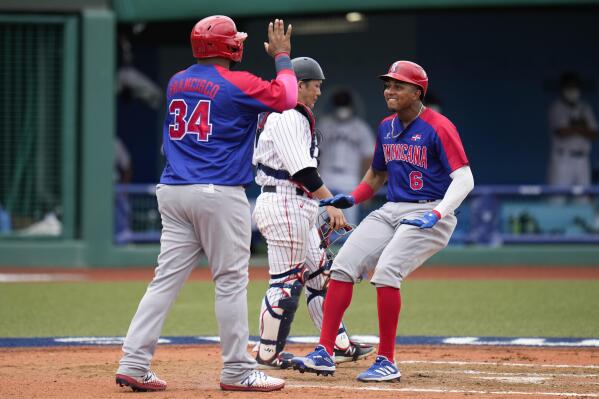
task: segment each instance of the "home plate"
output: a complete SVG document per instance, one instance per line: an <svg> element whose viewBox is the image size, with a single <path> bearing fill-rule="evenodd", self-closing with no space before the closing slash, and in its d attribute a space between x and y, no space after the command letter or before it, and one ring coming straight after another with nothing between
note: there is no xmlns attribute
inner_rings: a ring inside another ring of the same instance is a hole
<svg viewBox="0 0 599 399"><path fill-rule="evenodd" d="M482 377L473 377L475 378L485 380L494 380L507 383L520 384L540 384L547 380L553 379L551 377L529 376L486 376Z"/></svg>

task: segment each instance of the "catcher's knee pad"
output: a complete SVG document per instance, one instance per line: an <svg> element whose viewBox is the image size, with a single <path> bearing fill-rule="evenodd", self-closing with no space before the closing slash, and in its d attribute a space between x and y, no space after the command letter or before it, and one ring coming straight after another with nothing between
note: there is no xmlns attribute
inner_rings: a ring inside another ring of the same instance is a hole
<svg viewBox="0 0 599 399"><path fill-rule="evenodd" d="M298 279L284 283L277 283L271 284L264 299L264 304L266 311L262 317L261 335L260 344L268 346L275 346L276 353L271 355L276 355L282 351L286 343L296 311L299 305L299 299L303 285Z"/></svg>
<svg viewBox="0 0 599 399"><path fill-rule="evenodd" d="M306 275L305 283L306 287L307 302L308 304L314 299L318 297L324 298L326 294L328 286L329 278L328 273L330 265L326 263L315 271Z"/></svg>
<svg viewBox="0 0 599 399"><path fill-rule="evenodd" d="M324 298L326 294L326 288L320 290L306 286L307 292L307 304L310 304L311 301L318 297L322 297L324 300Z"/></svg>

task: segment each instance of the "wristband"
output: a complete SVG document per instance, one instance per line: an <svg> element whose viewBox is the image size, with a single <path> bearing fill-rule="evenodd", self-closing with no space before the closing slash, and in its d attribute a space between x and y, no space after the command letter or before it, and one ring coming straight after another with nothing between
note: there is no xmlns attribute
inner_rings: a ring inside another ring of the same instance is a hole
<svg viewBox="0 0 599 399"><path fill-rule="evenodd" d="M275 68L277 72L278 73L285 70L290 70L288 71L293 72L293 68L290 57L289 56L286 52L282 52L275 55Z"/></svg>
<svg viewBox="0 0 599 399"><path fill-rule="evenodd" d="M358 204L365 201L369 199L375 194L373 189L366 183L365 182L361 182L351 194L354 198L355 200L355 204Z"/></svg>
<svg viewBox="0 0 599 399"><path fill-rule="evenodd" d="M431 212L440 220L442 217L440 213L441 212L436 211L438 210L433 209Z"/></svg>

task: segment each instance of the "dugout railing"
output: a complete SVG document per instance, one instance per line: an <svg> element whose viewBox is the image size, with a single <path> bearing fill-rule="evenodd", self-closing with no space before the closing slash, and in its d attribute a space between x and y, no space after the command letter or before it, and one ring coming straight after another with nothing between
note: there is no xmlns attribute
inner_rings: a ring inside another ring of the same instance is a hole
<svg viewBox="0 0 599 399"><path fill-rule="evenodd" d="M464 244L469 245L498 246L510 244L592 244L599 243L599 186L581 187L554 187L539 185L482 185L475 188L457 211L459 223L450 243L452 245ZM115 194L115 242L120 244L158 242L160 237L160 222L155 195L155 185L142 184L116 185ZM360 209L362 217L385 202L385 190L381 190L376 197ZM247 191L252 205L258 192L255 186Z"/></svg>

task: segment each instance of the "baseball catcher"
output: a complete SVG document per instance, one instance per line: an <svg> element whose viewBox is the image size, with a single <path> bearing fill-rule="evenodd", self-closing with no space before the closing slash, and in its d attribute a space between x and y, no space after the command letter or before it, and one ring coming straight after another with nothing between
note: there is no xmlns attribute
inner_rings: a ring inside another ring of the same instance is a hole
<svg viewBox="0 0 599 399"><path fill-rule="evenodd" d="M267 241L270 279L268 289L262 303L259 321L260 340L256 360L263 368L287 368L292 355L283 352L295 313L298 307L302 290L305 286L309 313L316 327L320 329L322 321L322 306L325 292L327 257L316 227L319 205L317 199L329 198L331 194L322 181L317 171L318 141L312 109L321 93L320 88L325 77L319 64L310 57L299 57L291 61L298 80L298 104L294 109L278 113L264 114L259 118L255 151L253 161L257 168L256 183L262 187L253 216L260 231ZM335 350L338 363L366 357L374 348L354 344L349 339L342 322L337 327ZM330 206L325 209L332 229L340 229L347 224L343 214L339 209Z"/></svg>

